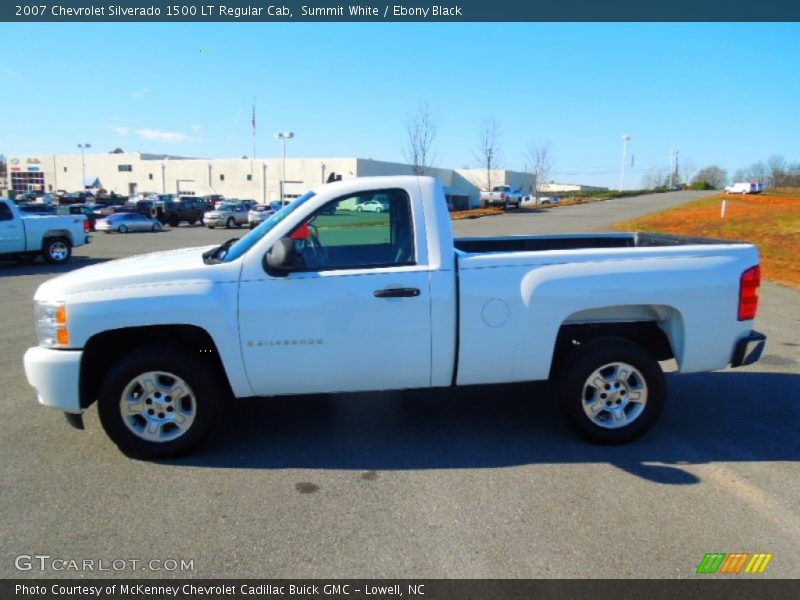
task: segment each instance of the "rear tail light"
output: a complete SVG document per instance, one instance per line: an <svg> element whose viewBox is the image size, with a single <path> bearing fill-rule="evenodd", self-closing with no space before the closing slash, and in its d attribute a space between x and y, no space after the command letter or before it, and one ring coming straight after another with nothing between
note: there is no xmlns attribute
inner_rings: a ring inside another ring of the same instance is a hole
<svg viewBox="0 0 800 600"><path fill-rule="evenodd" d="M501 200L505 201L507 198L506 194L504 193L502 193L501 196Z"/></svg>
<svg viewBox="0 0 800 600"><path fill-rule="evenodd" d="M738 313L738 320L742 321L755 319L758 306L758 290L761 280L761 273L760 266L758 265L745 270L741 277L740 282Z"/></svg>
<svg viewBox="0 0 800 600"><path fill-rule="evenodd" d="M84 227L83 225L84 232L90 232L91 230L91 224L88 218L84 218Z"/></svg>

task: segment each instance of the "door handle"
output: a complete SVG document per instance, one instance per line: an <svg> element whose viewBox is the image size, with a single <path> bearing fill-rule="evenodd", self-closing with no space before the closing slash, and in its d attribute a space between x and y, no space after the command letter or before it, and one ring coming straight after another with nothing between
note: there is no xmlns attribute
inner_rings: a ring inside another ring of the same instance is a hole
<svg viewBox="0 0 800 600"><path fill-rule="evenodd" d="M420 290L416 288L388 288L374 291L374 296L377 298L389 298L412 297L416 297L420 295Z"/></svg>

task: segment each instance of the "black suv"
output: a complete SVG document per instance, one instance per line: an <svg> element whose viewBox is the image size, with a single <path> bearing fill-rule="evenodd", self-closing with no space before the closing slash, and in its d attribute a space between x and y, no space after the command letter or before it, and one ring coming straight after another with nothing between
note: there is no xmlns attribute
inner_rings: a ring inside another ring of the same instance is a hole
<svg viewBox="0 0 800 600"><path fill-rule="evenodd" d="M163 224L167 224L172 227L176 227L182 222L186 222L192 225L202 222L203 213L207 210L204 203L197 201L181 201L168 200L164 201L155 201L154 205L156 213L155 217Z"/></svg>

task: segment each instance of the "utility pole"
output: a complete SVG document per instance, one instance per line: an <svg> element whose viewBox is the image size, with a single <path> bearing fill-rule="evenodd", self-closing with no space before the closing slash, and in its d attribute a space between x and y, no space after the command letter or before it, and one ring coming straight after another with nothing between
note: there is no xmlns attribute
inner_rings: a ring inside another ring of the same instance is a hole
<svg viewBox="0 0 800 600"><path fill-rule="evenodd" d="M621 165L619 185L619 191L623 191L624 179L624 175L626 158L627 150L627 143L631 138L628 134L624 134L620 137L623 143Z"/></svg>
<svg viewBox="0 0 800 600"><path fill-rule="evenodd" d="M81 151L82 176L81 191L86 189L85 162L85 150L91 147L91 143L86 143L82 144L80 143L76 145Z"/></svg>
<svg viewBox="0 0 800 600"><path fill-rule="evenodd" d="M294 138L294 132L289 131L275 133L275 138L280 139L282 143L282 172L280 190L280 196L281 204L283 205L285 198L286 167L286 140Z"/></svg>

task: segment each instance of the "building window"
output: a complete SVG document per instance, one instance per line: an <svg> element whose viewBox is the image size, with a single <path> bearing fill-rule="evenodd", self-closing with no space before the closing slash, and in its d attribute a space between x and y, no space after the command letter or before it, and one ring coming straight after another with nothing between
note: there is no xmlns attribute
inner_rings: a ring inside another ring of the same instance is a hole
<svg viewBox="0 0 800 600"><path fill-rule="evenodd" d="M67 166L64 166L63 169L64 172L67 172L68 168L67 170Z"/></svg>
<svg viewBox="0 0 800 600"><path fill-rule="evenodd" d="M225 179L225 178L224 174L220 174L220 181L224 181Z"/></svg>
<svg viewBox="0 0 800 600"><path fill-rule="evenodd" d="M151 173L148 174L148 179L151 180L153 180L153 174Z"/></svg>
<svg viewBox="0 0 800 600"><path fill-rule="evenodd" d="M247 174L246 178L248 182L249 181L252 181L252 174Z"/></svg>
<svg viewBox="0 0 800 600"><path fill-rule="evenodd" d="M118 167L118 172L132 172L132 165L128 164L119 164Z"/></svg>

